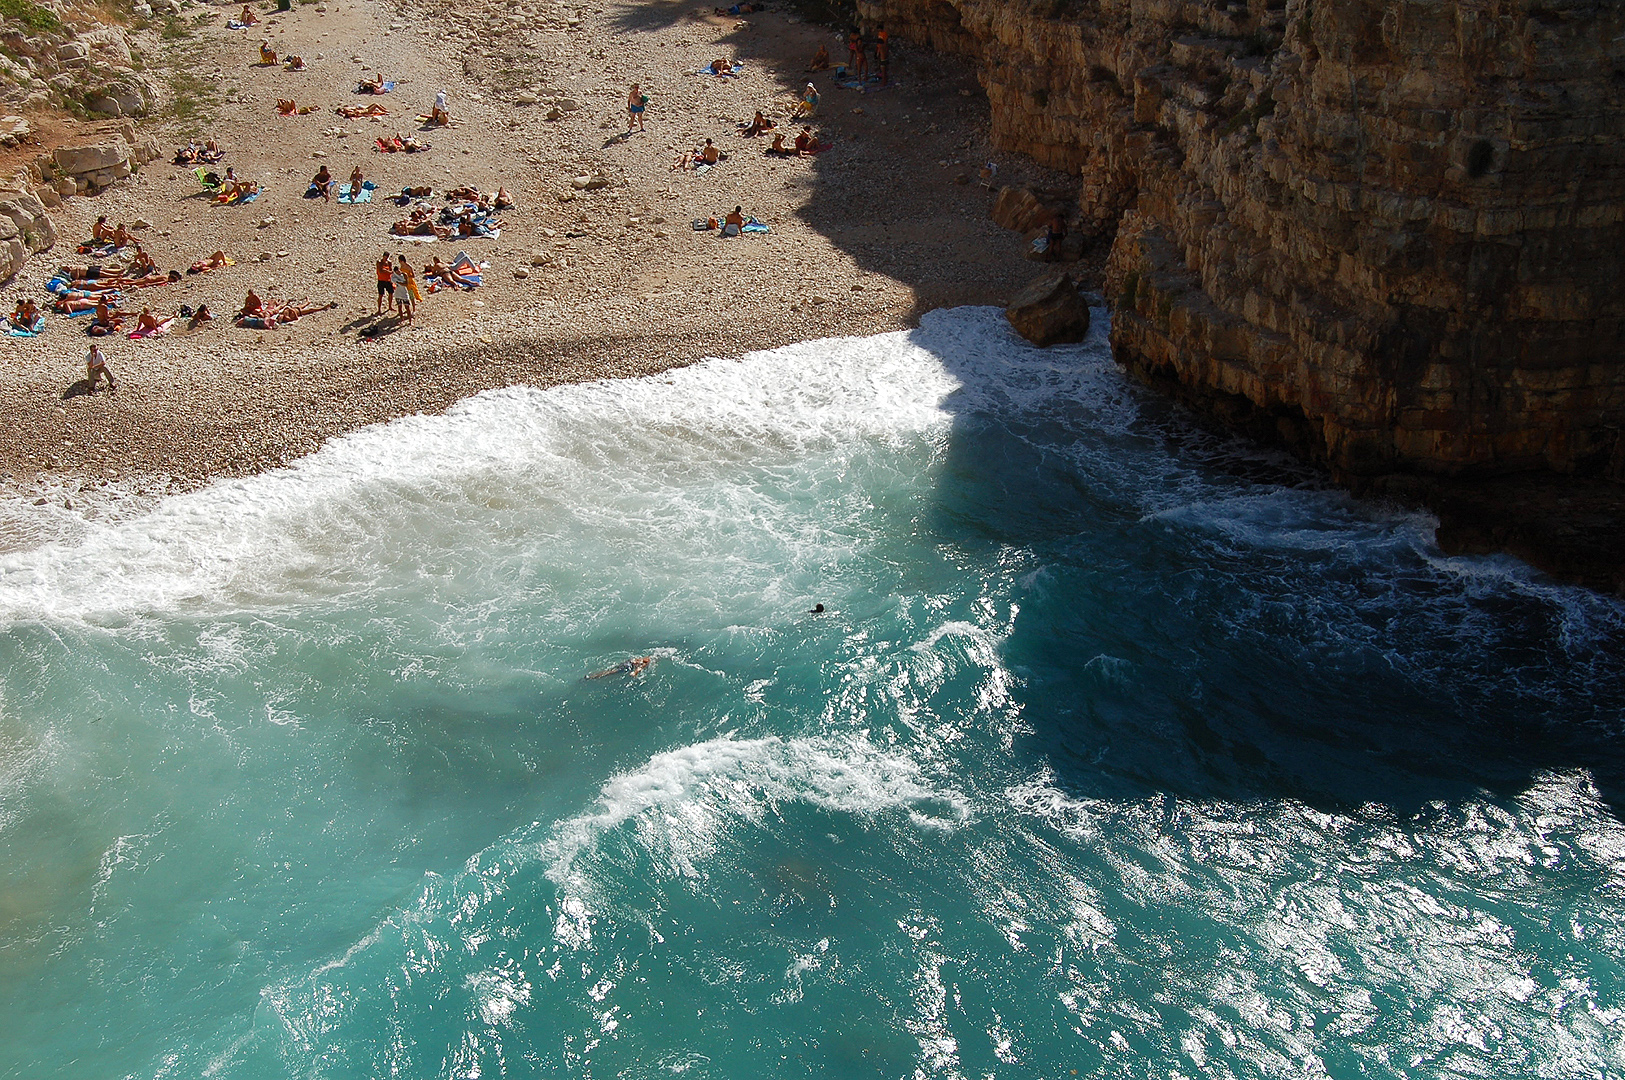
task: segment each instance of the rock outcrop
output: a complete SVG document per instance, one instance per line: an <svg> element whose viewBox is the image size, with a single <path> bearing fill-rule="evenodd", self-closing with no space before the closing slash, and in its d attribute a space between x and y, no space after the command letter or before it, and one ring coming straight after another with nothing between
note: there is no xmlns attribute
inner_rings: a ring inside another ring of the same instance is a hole
<svg viewBox="0 0 1625 1080"><path fill-rule="evenodd" d="M1062 343L1080 342L1087 337L1091 321L1089 306L1080 294L1078 285L1069 272L1063 271L1042 276L1030 283L1013 298L1006 310L1007 319L1018 333L1030 342L1041 347Z"/></svg>
<svg viewBox="0 0 1625 1080"><path fill-rule="evenodd" d="M1079 231L1112 244L1106 279L1116 354L1130 369L1254 430L1281 439L1356 487L1385 486L1391 478L1571 477L1625 483L1625 7L1608 0L859 0L859 14L901 38L971 58L989 97L995 143L1080 177Z"/></svg>
<svg viewBox="0 0 1625 1080"><path fill-rule="evenodd" d="M87 132L81 141L59 147L35 163L34 170L42 181L52 183L59 195L93 194L130 175L140 166L159 157L159 146L151 137L138 135L132 123L126 122L121 125L106 125Z"/></svg>
<svg viewBox="0 0 1625 1080"><path fill-rule="evenodd" d="M100 10L64 9L63 13L27 0L15 0L0 13L0 100L25 108L60 107L113 117L139 117L151 114L160 99L158 84L141 70L142 63L124 29L100 22Z"/></svg>

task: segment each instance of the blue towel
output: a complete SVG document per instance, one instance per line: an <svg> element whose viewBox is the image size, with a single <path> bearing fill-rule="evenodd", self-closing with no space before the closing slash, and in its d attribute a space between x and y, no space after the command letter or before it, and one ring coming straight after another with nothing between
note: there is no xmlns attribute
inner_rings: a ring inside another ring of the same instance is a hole
<svg viewBox="0 0 1625 1080"><path fill-rule="evenodd" d="M364 182L363 188L359 194L352 198L348 184L340 192L336 200L341 204L350 205L371 202L373 186L369 183Z"/></svg>

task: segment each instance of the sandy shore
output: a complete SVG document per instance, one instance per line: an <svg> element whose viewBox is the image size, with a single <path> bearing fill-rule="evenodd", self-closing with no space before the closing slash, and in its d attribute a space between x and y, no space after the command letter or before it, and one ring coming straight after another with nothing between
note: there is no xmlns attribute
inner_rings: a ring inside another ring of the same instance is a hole
<svg viewBox="0 0 1625 1080"><path fill-rule="evenodd" d="M98 215L151 222L142 241L166 270L221 247L237 265L137 296L160 313L206 301L214 311L235 312L249 286L264 296L338 300L338 308L273 331L239 330L223 320L194 334L149 340L103 339L120 387L115 394L63 395L83 374L83 321L52 315L47 333L0 349L0 402L11 431L0 443L0 479L14 499L39 488L55 500L111 480L190 484L211 476L252 473L310 452L333 434L408 413L438 410L481 388L631 375L821 336L871 333L913 325L922 311L948 304L1001 302L1034 273L1020 237L991 223L980 167L996 159L1002 180L1056 181L1020 159L993 153L987 140L986 103L970 71L929 53L897 48L888 90L864 94L803 71L819 44L842 56L836 33L781 9L737 19L669 3L396 8L333 0L265 18L252 32L225 30L226 8L162 53L169 66L220 88L191 121L172 117L151 125L167 147L195 133L219 139L239 174L259 181L265 193L248 207L214 207L188 170L159 163L96 197L71 199L54 216L64 240L0 292L0 304L34 293ZM358 163L383 195L410 184L506 186L517 199L499 239L412 245L386 235L401 211L388 200L350 208L301 196L321 162L343 177ZM460 246L490 265L479 291L429 295L411 327L377 319L372 264L383 251L450 258ZM737 130L759 108L783 122L809 76L823 95L816 126L835 147L811 159L777 159ZM689 225L739 204L772 227L771 235L724 240ZM729 158L706 176L670 168L675 156L711 137ZM582 105L558 121L515 100L530 90L559 90ZM646 131L625 137L627 87L637 80L651 96ZM455 126L419 133L413 115L427 110L437 89L448 92ZM401 131L432 141L429 154L372 153L373 138ZM305 72L254 66L260 37L307 60ZM379 101L391 111L382 121L340 119L333 106ZM399 85L380 99L352 93L376 69ZM743 63L738 79L691 74L718 56ZM310 116L275 117L278 97L321 106ZM610 179L607 189L578 193L569 179L592 172Z"/></svg>

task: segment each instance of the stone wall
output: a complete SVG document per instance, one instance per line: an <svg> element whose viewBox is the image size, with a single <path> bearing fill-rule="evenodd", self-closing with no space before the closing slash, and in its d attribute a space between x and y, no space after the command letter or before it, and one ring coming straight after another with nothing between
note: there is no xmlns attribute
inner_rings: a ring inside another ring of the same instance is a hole
<svg viewBox="0 0 1625 1080"><path fill-rule="evenodd" d="M1392 474L1476 477L1536 473L1625 480L1625 6L1614 0L860 0L860 16L902 39L971 58L990 99L994 142L1081 177L1077 218L1084 233L1112 243L1105 287L1114 306L1112 340L1124 364L1241 424L1282 439L1358 486Z"/></svg>

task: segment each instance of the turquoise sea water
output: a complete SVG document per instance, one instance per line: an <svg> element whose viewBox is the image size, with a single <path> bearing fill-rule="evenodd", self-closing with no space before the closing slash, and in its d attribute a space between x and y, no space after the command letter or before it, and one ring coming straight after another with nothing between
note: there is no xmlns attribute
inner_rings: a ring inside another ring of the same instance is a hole
<svg viewBox="0 0 1625 1080"><path fill-rule="evenodd" d="M811 343L635 382L487 393L451 411L362 431L279 473L225 483L0 559L0 1077L1596 1077L1625 1075L1624 606L1543 580L1510 560L1444 558L1424 518L1348 498L1279 460L1203 432L1116 371L1103 341L1035 352L986 308L934 313L916 333ZM642 653L657 659L642 679L582 676Z"/></svg>

